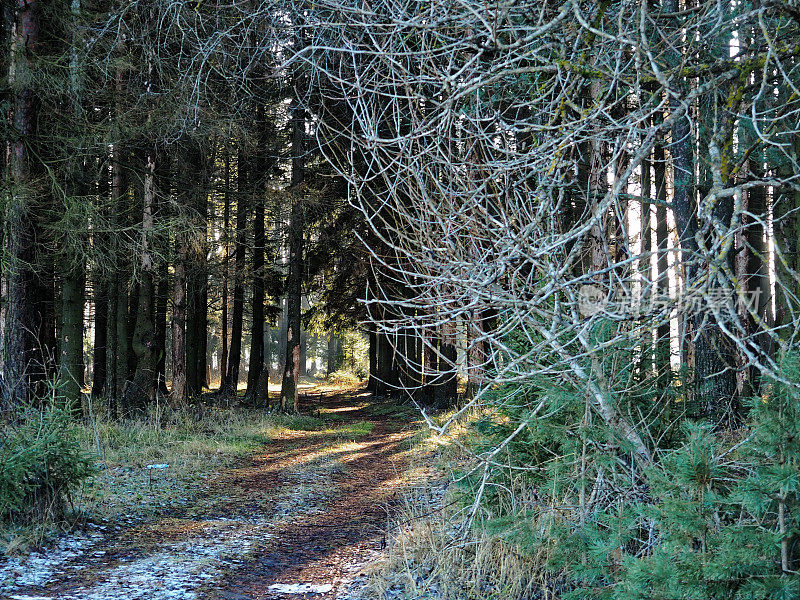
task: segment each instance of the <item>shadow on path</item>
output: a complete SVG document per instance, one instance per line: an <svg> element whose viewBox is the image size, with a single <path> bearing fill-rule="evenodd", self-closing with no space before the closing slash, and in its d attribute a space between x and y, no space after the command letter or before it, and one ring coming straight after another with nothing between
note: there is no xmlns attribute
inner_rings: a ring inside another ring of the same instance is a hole
<svg viewBox="0 0 800 600"><path fill-rule="evenodd" d="M238 502L247 503L249 498L263 496L265 489L277 490L303 479L324 479L322 487L331 491L319 506L308 512L300 505L270 531L271 538L253 558L230 574L220 589L210 590L204 599L249 600L304 598L328 600L336 597L337 589L377 551L383 547L385 527L402 480L409 437L408 422L387 411L376 411L370 396L363 391L345 394L321 395L304 399L303 405L344 417L336 423L344 426L349 422L366 421L375 425L371 433L354 441L338 438L336 433L310 432L293 432L284 439L273 442L265 453L255 458L252 463L231 473L230 478L220 484L237 491L230 511L253 511L257 506L234 506ZM269 588L275 584L310 584L316 586L333 586L327 593L285 594ZM257 509L268 513L281 509L280 497L272 497ZM325 470L334 463L335 469Z"/></svg>

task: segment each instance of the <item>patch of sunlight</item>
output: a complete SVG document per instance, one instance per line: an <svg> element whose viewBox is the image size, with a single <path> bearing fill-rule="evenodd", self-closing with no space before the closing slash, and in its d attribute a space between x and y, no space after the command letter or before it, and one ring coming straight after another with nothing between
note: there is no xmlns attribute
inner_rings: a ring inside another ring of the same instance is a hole
<svg viewBox="0 0 800 600"><path fill-rule="evenodd" d="M323 407L319 409L320 414L336 413L349 412L361 410L368 407L370 403L362 403L349 406L334 408L327 408Z"/></svg>

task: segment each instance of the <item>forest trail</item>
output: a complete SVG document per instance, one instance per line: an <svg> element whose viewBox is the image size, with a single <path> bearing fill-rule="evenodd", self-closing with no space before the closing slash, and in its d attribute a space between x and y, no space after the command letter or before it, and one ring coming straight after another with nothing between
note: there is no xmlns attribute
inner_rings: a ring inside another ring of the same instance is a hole
<svg viewBox="0 0 800 600"><path fill-rule="evenodd" d="M107 534L103 530L90 533L80 545L62 548L63 559L43 555L31 572L42 571L39 579L22 574L13 588L0 589L0 596L15 600L211 600L348 599L363 566L380 553L392 504L403 482L410 435L409 410L376 400L369 393L359 390L343 393L310 393L300 399L311 421L324 423L324 427L282 430L269 444L241 464L219 473L206 487L197 502L170 515Z"/></svg>

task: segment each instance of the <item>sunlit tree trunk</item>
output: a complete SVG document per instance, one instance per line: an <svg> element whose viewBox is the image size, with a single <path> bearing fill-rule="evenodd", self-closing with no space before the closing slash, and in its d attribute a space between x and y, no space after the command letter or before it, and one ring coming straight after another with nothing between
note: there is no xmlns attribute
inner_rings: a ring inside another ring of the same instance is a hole
<svg viewBox="0 0 800 600"><path fill-rule="evenodd" d="M244 286L246 231L248 208L248 187L247 156L242 146L239 153L237 167L238 189L236 223L235 233L233 310L231 328L231 339L228 360L228 369L220 389L223 394L230 396L236 395L238 384L241 361L243 320L244 312Z"/></svg>
<svg viewBox="0 0 800 600"><path fill-rule="evenodd" d="M143 208L141 228L141 254L139 258L139 289L135 325L132 338L132 347L136 360L136 369L132 380L125 393L124 405L128 412L143 410L155 397L155 378L158 358L156 340L155 321L155 291L154 287L155 263L153 240L155 223L154 214L157 186L156 167L160 158L153 142L146 148L145 155L143 190Z"/></svg>

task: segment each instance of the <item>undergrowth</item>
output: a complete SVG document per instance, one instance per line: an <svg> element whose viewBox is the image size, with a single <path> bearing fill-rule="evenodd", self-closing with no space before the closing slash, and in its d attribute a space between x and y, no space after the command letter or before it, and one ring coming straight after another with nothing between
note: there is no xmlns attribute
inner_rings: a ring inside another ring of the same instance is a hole
<svg viewBox="0 0 800 600"><path fill-rule="evenodd" d="M18 409L13 420L0 427L0 519L13 524L33 520L46 521L62 517L66 506L71 500L73 494L83 481L94 472L91 454L82 450L77 437L77 428L72 424L70 416L65 410L52 406L40 408L31 406Z"/></svg>
<svg viewBox="0 0 800 600"><path fill-rule="evenodd" d="M4 428L0 455L0 553L23 552L46 541L54 532L87 520L119 527L135 524L152 517L179 512L205 500L210 484L218 474L240 462L284 432L304 432L337 443L366 436L372 431L373 423L362 421L342 423L328 415L315 416L274 412L236 407L207 407L199 418L196 409L173 410L159 402L137 418L113 420L90 413L90 418L81 421L63 411L21 414L16 426ZM28 509L34 506L46 507L54 514L58 508L59 519ZM15 515L13 522L2 515Z"/></svg>
<svg viewBox="0 0 800 600"><path fill-rule="evenodd" d="M668 387L632 398L619 395L617 404L633 415L643 406L661 408L648 422L650 437L660 443L648 465L635 466L631 448L589 411L584 392L545 378L495 389L487 406L468 415L444 437L429 436L417 443L417 462L429 465L423 483L408 487L402 510L391 533L388 557L371 574L368 597L445 600L609 599L765 600L800 599L800 391L800 356L791 353L782 360L783 383L766 385L763 395L750 399L745 423L721 428L684 414ZM544 398L549 412L533 419L529 414Z"/></svg>

